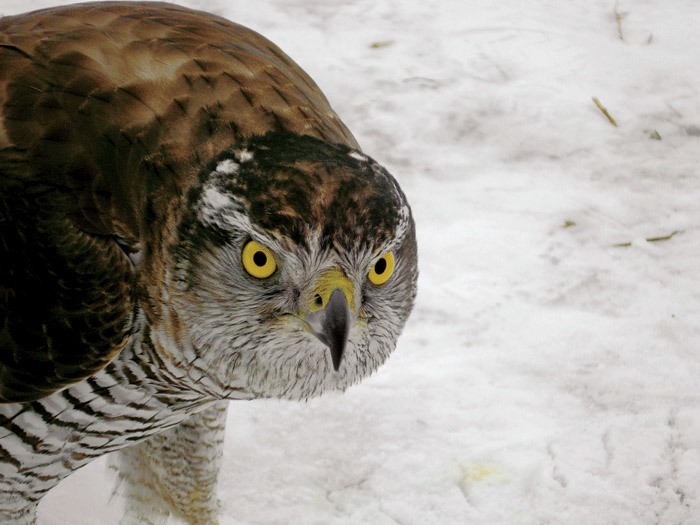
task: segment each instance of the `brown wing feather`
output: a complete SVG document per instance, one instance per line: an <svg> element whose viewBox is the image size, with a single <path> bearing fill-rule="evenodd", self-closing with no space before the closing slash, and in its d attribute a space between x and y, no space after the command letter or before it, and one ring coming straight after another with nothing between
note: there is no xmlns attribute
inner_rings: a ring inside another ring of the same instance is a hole
<svg viewBox="0 0 700 525"><path fill-rule="evenodd" d="M113 240L87 234L76 228L65 212L70 196L54 187L39 182L12 187L4 183L0 200L0 245L3 261L0 271L0 401L24 401L38 398L91 375L103 367L121 350L128 340L133 324L135 299L134 294L134 274L129 260Z"/></svg>
<svg viewBox="0 0 700 525"><path fill-rule="evenodd" d="M209 159L240 140L274 130L284 130L358 147L355 141L313 81L276 46L258 34L219 17L168 4L155 3L108 2L60 7L0 19L0 255L0 401L34 399L94 373L108 362L126 343L132 330L137 290L146 290L159 273L158 258L163 232L169 228L170 214ZM146 261L136 273L115 239L142 245Z"/></svg>

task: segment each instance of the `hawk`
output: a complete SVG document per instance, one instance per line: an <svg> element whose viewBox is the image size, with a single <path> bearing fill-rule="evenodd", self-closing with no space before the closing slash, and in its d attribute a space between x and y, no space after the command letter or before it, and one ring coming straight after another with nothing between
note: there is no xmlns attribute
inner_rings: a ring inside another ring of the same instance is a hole
<svg viewBox="0 0 700 525"><path fill-rule="evenodd" d="M0 457L0 523L32 524L40 498L69 473L113 450L129 512L123 523L164 523L171 514L191 524L215 524L218 511L216 489L228 400L263 398L305 399L330 390L343 390L373 372L391 353L414 304L417 276L417 250L413 218L405 196L393 176L364 153L311 78L275 45L255 32L217 16L164 3L103 2L58 7L0 19Z"/></svg>

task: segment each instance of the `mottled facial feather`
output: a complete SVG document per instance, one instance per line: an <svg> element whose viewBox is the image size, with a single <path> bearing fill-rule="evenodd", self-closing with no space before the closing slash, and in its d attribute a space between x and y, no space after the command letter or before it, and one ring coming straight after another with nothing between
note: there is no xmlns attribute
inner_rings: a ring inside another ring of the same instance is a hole
<svg viewBox="0 0 700 525"><path fill-rule="evenodd" d="M207 245L222 246L231 242L230 232L216 220L216 213L223 213L227 203L216 201L228 198L245 212L251 223L269 234L303 247L311 234L320 233L321 245L326 248L336 246L360 248L359 243L366 249L384 245L396 235L401 222L409 220L404 196L391 176L380 166L370 159L342 145L332 145L312 137L282 132L273 132L235 146L212 161L202 172L201 185L191 191L187 202L192 214L181 225L180 240L196 253ZM207 220L202 220L201 206L205 197L208 202L221 206L221 211L208 210ZM219 195L206 195L207 187L211 192L213 176L217 178L214 186ZM218 166L225 172L215 172Z"/></svg>

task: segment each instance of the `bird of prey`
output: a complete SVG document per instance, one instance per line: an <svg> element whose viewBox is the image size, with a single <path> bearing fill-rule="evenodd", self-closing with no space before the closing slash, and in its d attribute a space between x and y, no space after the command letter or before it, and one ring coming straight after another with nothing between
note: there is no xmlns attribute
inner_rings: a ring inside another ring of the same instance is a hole
<svg viewBox="0 0 700 525"><path fill-rule="evenodd" d="M216 490L228 400L263 398L305 399L332 390L343 390L373 372L391 353L414 304L417 276L415 225L406 198L395 179L363 151L311 78L275 45L255 32L217 16L165 3L99 2L52 8L0 19L0 523L35 524L38 501L63 478L95 458L113 451L128 511L122 523L163 523L172 515L191 524L214 524L219 511Z"/></svg>

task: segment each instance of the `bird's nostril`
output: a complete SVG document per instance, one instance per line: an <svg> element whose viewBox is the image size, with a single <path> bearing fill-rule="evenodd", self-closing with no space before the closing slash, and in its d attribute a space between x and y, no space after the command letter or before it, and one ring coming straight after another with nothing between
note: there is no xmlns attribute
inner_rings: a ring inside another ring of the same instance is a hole
<svg viewBox="0 0 700 525"><path fill-rule="evenodd" d="M323 304L323 300L320 294L316 294L314 298L314 301L317 306L322 306Z"/></svg>

